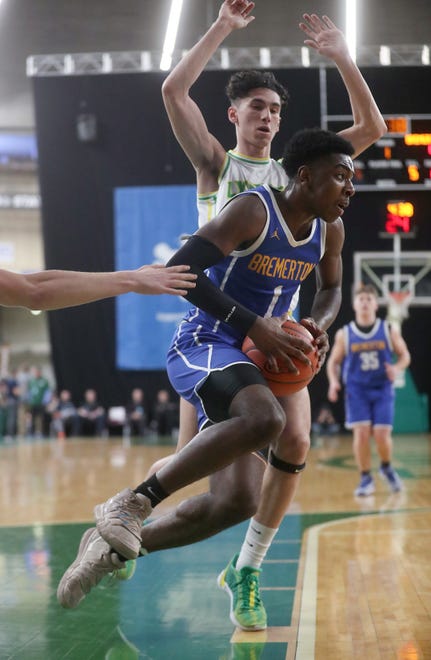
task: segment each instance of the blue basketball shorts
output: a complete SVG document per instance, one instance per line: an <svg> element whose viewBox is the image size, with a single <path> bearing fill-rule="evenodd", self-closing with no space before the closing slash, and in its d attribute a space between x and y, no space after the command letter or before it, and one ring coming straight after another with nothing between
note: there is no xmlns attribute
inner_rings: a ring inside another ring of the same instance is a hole
<svg viewBox="0 0 431 660"><path fill-rule="evenodd" d="M235 394L244 387L253 384L267 384L258 367L242 352L237 342L231 338L215 332L205 332L202 328L183 320L177 330L167 355L167 373L172 385L180 396L191 403L197 410L199 431L209 423L216 423L228 418L227 410Z"/></svg>
<svg viewBox="0 0 431 660"><path fill-rule="evenodd" d="M370 424L373 426L385 426L392 427L394 416L394 406L395 394L393 385L388 380L388 383L376 388L368 387L352 384L345 388L345 409L346 419L345 424L346 428L351 428L357 424Z"/></svg>

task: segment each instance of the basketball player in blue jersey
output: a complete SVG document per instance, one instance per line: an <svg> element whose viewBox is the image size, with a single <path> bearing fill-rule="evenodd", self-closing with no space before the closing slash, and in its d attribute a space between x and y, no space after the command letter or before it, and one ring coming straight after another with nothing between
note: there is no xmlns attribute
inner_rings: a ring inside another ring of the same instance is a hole
<svg viewBox="0 0 431 660"><path fill-rule="evenodd" d="M287 185L288 177L281 164L270 157L271 142L280 128L281 112L287 101L287 92L268 71L244 71L232 75L226 89L230 104L227 115L236 132L236 147L228 152L209 131L201 111L190 95L190 89L222 42L232 31L246 27L253 19L251 15L255 3L239 0L230 0L222 3L218 17L203 37L186 55L168 76L163 86L163 98L175 134L196 171L198 198L199 226L205 226L236 192L264 183L280 190ZM255 453L244 456L210 477L210 492L183 502L178 509L142 529L143 545L149 552L198 541L251 517L256 512L265 466L262 456ZM306 14L301 27L308 38L305 43L333 61L338 68L348 91L352 107L353 125L341 134L353 144L356 156L387 131L383 119L361 74L349 55L343 35L329 19ZM235 595L237 613L235 622L246 630L265 626L266 613L258 597L251 604L240 584L242 575L247 586L251 581L247 566L254 566L253 578L257 590L259 569L276 530L269 514L266 518L261 510L260 523L255 519L250 522L259 532L259 553L252 555L242 549L237 564L238 572L231 566L229 574L239 586ZM301 462L309 442L309 430L303 420L309 408L308 392L304 390L283 400L283 405L290 422L291 463ZM190 403L181 398L178 452L197 432L196 411ZM283 496L288 504L293 498L300 474L293 472L283 479ZM250 528L243 548L255 547L255 532ZM156 471L173 457L167 457L155 463L149 473ZM296 303L296 295L289 306L292 311ZM268 509L271 514L272 503L268 501Z"/></svg>
<svg viewBox="0 0 431 660"><path fill-rule="evenodd" d="M280 128L282 113L287 104L288 94L269 71L240 71L230 77L226 90L229 101L228 119L235 128L236 146L228 151L209 130L200 109L190 95L190 89L220 45L232 31L247 27L253 20L254 3L243 0L230 0L222 3L218 17L208 31L177 65L165 80L162 90L167 113L176 136L196 171L198 199L199 227L204 226L238 192L265 183L280 191L288 184L287 175L280 162L271 158L271 143ZM352 108L353 125L340 133L353 144L355 157L386 132L385 123L359 70L351 58L343 34L327 17L306 14L300 26L307 37L305 43L335 63L347 88ZM247 519L255 513L259 498L258 484L262 481L265 466L260 457L253 454L210 477L210 493L190 502L193 511L199 505L204 522L195 532L199 535L215 533L225 526ZM259 522L253 520L236 564L240 568L250 566L259 569L275 532L268 517ZM309 441L309 431L301 421L302 408L309 405L308 392L303 390L283 402L287 416L299 423L291 423L291 444L298 447L298 460ZM180 398L180 426L177 452L196 434L196 412L188 402ZM182 515L176 517L181 528L175 536L177 540L190 538L190 523L184 525L185 507ZM242 603L237 621L246 629L248 616L247 603ZM291 474L287 486L292 501L299 479L298 474ZM249 615L252 621L265 619L263 606ZM248 548L256 545L256 527L259 532L259 554L252 554ZM286 312L292 313L297 303L298 289ZM165 457L155 464L150 472L162 466L171 457ZM240 583L240 572L233 575L235 584Z"/></svg>
<svg viewBox="0 0 431 660"><path fill-rule="evenodd" d="M356 496L368 496L375 492L375 486L371 471L371 450L370 441L373 434L381 463L379 473L393 493L402 490L402 482L391 464L393 449L392 437L391 433L394 415L394 382L398 373L407 368L410 363L409 351L398 329L377 317L378 302L376 289L371 285L361 285L354 294L353 307L356 319L336 332L334 344L327 365L327 373L329 381L328 399L333 402L337 400L343 381L345 389L346 428L353 429L353 447L355 460L361 475L360 483L354 492Z"/></svg>
<svg viewBox="0 0 431 660"><path fill-rule="evenodd" d="M344 232L341 218L354 192L353 184L352 145L337 134L311 128L295 134L286 149L282 162L291 183L283 192L263 186L234 197L217 216L194 234L168 263L185 263L197 277L195 290L185 297L195 306L179 325L168 354L168 373L174 387L197 410L199 433L167 463L134 489L127 488L106 502L95 507L96 528L87 530L81 540L77 558L63 576L56 593L62 607L76 607L92 587L124 560L149 552L198 540L234 523L213 518L211 529L206 523L207 499L193 498L180 504L172 515L164 516L161 528L157 519L142 527L143 522L158 503L179 489L206 476L215 474L233 463L248 469L250 455L270 445L269 462L263 479L262 494L255 520L269 519L271 529L277 529L284 516L291 497L291 479L303 470L309 446L306 441L299 444L292 440L292 428L303 426L308 437L311 422L308 396L297 409L295 418L286 415L286 397L279 402L272 394L259 370L240 350L247 334L275 367L275 358L283 358L295 372L291 356L307 362L308 343L288 335L281 329L279 315L289 307L292 298L303 279L315 269L317 286L310 317L301 321L311 332L318 347L321 365L329 348L325 330L334 321L340 305ZM266 614L260 599L257 580L259 571L248 565L240 570L231 564L220 578L220 585L232 589L231 575L240 575L242 597L248 588L247 617L243 625L238 610L232 611L232 620L248 630L266 628ZM233 510L236 503L228 500L234 489L227 489L225 500L227 510ZM188 541L182 530L182 526L188 529Z"/></svg>

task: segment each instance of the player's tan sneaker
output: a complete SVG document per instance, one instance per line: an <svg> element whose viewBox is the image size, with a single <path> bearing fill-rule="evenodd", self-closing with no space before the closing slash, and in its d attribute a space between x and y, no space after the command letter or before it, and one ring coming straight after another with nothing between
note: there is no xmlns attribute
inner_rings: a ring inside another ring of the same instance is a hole
<svg viewBox="0 0 431 660"><path fill-rule="evenodd" d="M104 503L97 505L94 510L97 529L102 537L119 555L128 559L135 559L139 554L141 547L141 529L143 522L150 514L152 510L150 500L140 493L136 494L131 489L127 488L114 496Z"/></svg>
<svg viewBox="0 0 431 660"><path fill-rule="evenodd" d="M77 607L83 598L108 574L114 574L116 570L126 568L126 562L121 561L118 556L101 537L96 528L89 528L82 536L79 547L77 557L64 574L57 589L57 599L61 606L68 609Z"/></svg>

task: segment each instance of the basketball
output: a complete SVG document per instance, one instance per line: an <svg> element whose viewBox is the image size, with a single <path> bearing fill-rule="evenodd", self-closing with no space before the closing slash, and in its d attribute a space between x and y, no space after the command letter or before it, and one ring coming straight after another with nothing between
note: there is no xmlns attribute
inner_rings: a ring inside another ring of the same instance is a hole
<svg viewBox="0 0 431 660"><path fill-rule="evenodd" d="M291 335L299 338L313 345L313 350L306 355L312 364L308 365L292 357L292 361L300 372L296 374L288 371L285 362L278 360L277 364L280 370L277 374L266 369L267 361L267 356L258 349L249 337L246 337L243 343L242 350L260 369L266 380L271 390L275 396L283 396L291 394L301 390L309 384L315 375L318 363L318 358L317 349L314 345L312 335L305 327L298 323L293 321L287 320L282 325L283 330Z"/></svg>

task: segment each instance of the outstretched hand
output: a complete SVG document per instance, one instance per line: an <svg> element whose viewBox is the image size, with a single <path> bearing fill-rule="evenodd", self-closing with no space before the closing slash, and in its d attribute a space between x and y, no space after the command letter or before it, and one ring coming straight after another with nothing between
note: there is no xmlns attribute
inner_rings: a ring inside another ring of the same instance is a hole
<svg viewBox="0 0 431 660"><path fill-rule="evenodd" d="M190 267L185 265L172 266L168 267L158 264L143 266L134 272L137 279L136 285L134 287L134 292L142 294L170 294L179 296L186 295L188 289L195 287L196 275L188 272Z"/></svg>
<svg viewBox="0 0 431 660"><path fill-rule="evenodd" d="M334 61L340 57L348 55L348 47L344 36L341 30L325 15L321 18L315 14L303 14L304 21L298 25L309 38L304 41L305 45L315 49L322 55Z"/></svg>
<svg viewBox="0 0 431 660"><path fill-rule="evenodd" d="M219 12L219 18L228 22L232 30L237 29L242 29L255 19L255 17L250 15L256 4L247 0L225 0L222 5Z"/></svg>

